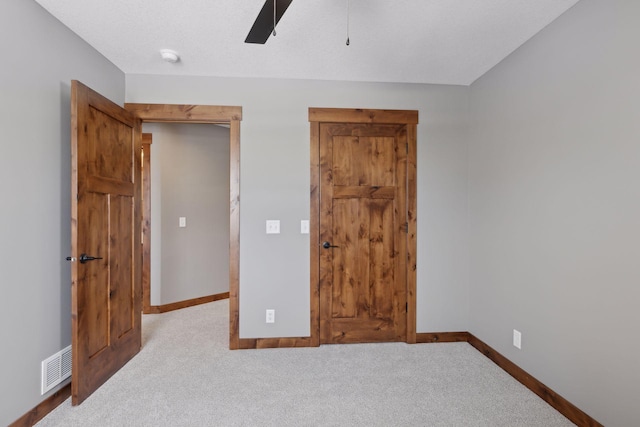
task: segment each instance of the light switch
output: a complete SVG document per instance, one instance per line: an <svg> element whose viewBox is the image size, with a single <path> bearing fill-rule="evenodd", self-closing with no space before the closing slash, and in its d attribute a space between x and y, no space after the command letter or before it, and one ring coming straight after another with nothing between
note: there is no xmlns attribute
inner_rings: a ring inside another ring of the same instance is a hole
<svg viewBox="0 0 640 427"><path fill-rule="evenodd" d="M266 233L269 234L280 234L280 221L278 220L267 220L266 223Z"/></svg>
<svg viewBox="0 0 640 427"><path fill-rule="evenodd" d="M515 329L513 331L513 344L516 348L521 349L522 336L521 332Z"/></svg>
<svg viewBox="0 0 640 427"><path fill-rule="evenodd" d="M309 220L301 220L301 224L300 233L303 234L309 234Z"/></svg>
<svg viewBox="0 0 640 427"><path fill-rule="evenodd" d="M186 217L179 217L179 227L183 228L186 227Z"/></svg>

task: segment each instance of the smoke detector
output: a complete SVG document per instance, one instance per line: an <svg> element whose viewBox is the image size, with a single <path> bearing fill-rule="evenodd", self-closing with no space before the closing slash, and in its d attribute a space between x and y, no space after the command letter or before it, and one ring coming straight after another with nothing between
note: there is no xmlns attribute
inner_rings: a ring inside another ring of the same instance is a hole
<svg viewBox="0 0 640 427"><path fill-rule="evenodd" d="M175 51L168 49L161 49L160 52L162 59L167 62L171 63L175 63L179 61L180 59L179 55Z"/></svg>

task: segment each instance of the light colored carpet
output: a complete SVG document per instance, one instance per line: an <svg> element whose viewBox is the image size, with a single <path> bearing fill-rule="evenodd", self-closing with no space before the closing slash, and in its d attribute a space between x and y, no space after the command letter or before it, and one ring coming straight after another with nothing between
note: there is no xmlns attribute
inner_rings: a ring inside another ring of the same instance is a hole
<svg viewBox="0 0 640 427"><path fill-rule="evenodd" d="M344 345L328 345L316 348L228 351L228 301L224 300L159 315L143 316L143 348L139 354L80 406L72 407L69 399L41 421L38 426L378 426L538 426L545 427L574 425L467 343L446 343L409 345L401 343Z"/></svg>

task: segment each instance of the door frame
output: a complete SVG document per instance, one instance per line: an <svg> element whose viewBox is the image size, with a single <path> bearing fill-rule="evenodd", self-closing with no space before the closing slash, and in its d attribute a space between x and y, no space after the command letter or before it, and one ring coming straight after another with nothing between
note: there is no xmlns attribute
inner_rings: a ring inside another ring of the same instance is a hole
<svg viewBox="0 0 640 427"><path fill-rule="evenodd" d="M156 104L126 103L124 108L145 122L183 123L218 124L228 124L230 131L230 151L229 155L230 171L229 200L230 204L229 219L230 227L229 240L229 349L239 349L239 307L240 217L240 125L242 118L242 107L234 106L191 105L175 104Z"/></svg>
<svg viewBox="0 0 640 427"><path fill-rule="evenodd" d="M150 162L152 138L152 134L148 133L142 133L142 202L142 286L142 314L149 314L151 311L150 296L150 273L151 265L150 261L151 233L151 223L150 219L151 205L150 196L151 192L150 173L151 162Z"/></svg>
<svg viewBox="0 0 640 427"><path fill-rule="evenodd" d="M310 133L310 322L311 344L318 347L320 343L320 238L320 127L321 123L390 124L406 125L407 137L407 216L408 220L407 231L406 296L407 294L406 343L416 343L416 269L417 239L417 136L418 110L385 110L363 109L317 108L311 107L309 111Z"/></svg>

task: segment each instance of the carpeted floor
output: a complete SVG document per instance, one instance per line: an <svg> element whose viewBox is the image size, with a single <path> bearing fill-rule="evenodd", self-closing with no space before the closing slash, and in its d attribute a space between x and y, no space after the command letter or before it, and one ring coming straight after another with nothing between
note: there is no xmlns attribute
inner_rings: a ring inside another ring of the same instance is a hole
<svg viewBox="0 0 640 427"><path fill-rule="evenodd" d="M159 315L143 316L143 348L139 354L80 406L72 407L69 399L41 421L38 426L299 426L538 426L543 427L570 426L574 425L507 374L467 343L326 345L318 348L228 351L228 301L224 300Z"/></svg>

